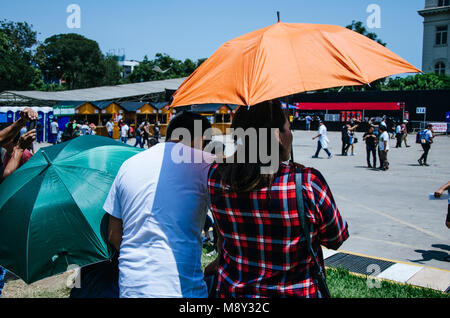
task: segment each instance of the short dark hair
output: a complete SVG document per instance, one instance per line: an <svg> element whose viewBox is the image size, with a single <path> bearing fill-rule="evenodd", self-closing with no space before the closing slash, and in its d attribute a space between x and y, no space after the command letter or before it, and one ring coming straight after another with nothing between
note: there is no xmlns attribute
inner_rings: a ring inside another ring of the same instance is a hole
<svg viewBox="0 0 450 318"><path fill-rule="evenodd" d="M380 125L379 128L379 130L384 132L385 131L387 130L385 126L384 125Z"/></svg>
<svg viewBox="0 0 450 318"><path fill-rule="evenodd" d="M169 123L166 133L166 140L172 139L172 135L174 131L178 128L184 128L188 130L191 136L191 142L194 138L194 125L196 120L202 121L202 136L205 131L211 127L209 120L200 114L189 111L183 111L176 115ZM177 138L180 136L176 136Z"/></svg>

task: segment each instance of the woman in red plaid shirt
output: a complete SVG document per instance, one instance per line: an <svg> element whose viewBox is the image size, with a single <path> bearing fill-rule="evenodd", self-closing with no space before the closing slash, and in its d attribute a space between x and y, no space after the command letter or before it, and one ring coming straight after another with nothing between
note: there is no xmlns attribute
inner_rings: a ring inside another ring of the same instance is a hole
<svg viewBox="0 0 450 318"><path fill-rule="evenodd" d="M219 236L218 245L219 257L205 268L205 276L214 273L218 274L217 297L322 297L318 282L313 276L313 256L308 251L306 241L301 228L297 211L295 175L300 168L303 177L302 191L306 217L312 226L311 241L318 262L324 268L321 245L336 250L348 237L347 223L341 217L327 183L319 171L289 162L292 142L292 134L289 128L289 123L281 107L280 101L266 101L251 107L240 107L234 116L232 128L256 128L258 141L248 139L237 142L238 151L245 149L245 163L216 163L210 169L208 183L212 212L216 221ZM279 152L279 164L272 174L261 174L261 168L269 165L262 162L259 146L266 141L270 152L270 139L273 132L279 146L272 153ZM270 128L267 137L261 134L259 128ZM249 150L257 151L256 162L252 160ZM238 162L235 157L233 162Z"/></svg>

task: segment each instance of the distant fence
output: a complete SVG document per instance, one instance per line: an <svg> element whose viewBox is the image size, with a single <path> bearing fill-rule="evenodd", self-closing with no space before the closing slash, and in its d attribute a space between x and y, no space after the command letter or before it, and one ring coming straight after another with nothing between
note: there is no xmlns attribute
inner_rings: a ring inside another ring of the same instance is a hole
<svg viewBox="0 0 450 318"><path fill-rule="evenodd" d="M442 122L431 122L415 121L410 121L409 124L410 125L409 130L414 133L419 131L425 129L425 125L429 123L433 125L433 129L435 133L440 134L449 134L450 132L450 123Z"/></svg>

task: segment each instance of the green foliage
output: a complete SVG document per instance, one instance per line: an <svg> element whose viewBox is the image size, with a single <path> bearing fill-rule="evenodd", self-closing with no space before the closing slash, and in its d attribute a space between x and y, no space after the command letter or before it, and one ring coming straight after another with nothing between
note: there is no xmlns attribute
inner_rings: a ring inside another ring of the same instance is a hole
<svg viewBox="0 0 450 318"><path fill-rule="evenodd" d="M121 75L122 68L119 66L118 61L118 56L108 55L102 60L102 66L104 69L104 76L102 81L102 85L110 85L110 86L119 84L120 83Z"/></svg>
<svg viewBox="0 0 450 318"><path fill-rule="evenodd" d="M11 90L30 90L42 88L43 84L40 71L33 65L32 47L37 43L36 36L36 32L31 29L31 26L26 23L17 23L4 21L0 21L0 91Z"/></svg>
<svg viewBox="0 0 450 318"><path fill-rule="evenodd" d="M377 34L372 32L369 32L361 21L354 21L353 19L352 24L346 26L346 28L347 28L363 35L371 39L384 46L388 45L385 43L380 39L379 39Z"/></svg>
<svg viewBox="0 0 450 318"><path fill-rule="evenodd" d="M66 80L67 88L70 89L93 87L101 85L104 77L104 72L103 55L100 50L97 42L86 38L78 34L61 34L52 36L46 39L43 44L38 47L35 58L44 76L47 81L63 78Z"/></svg>
<svg viewBox="0 0 450 318"><path fill-rule="evenodd" d="M129 81L133 83L147 81L160 80L183 77L189 76L205 59L200 59L196 62L189 59L183 61L175 59L166 54L157 53L154 60L149 60L147 56L145 56L143 61L137 66L129 77Z"/></svg>
<svg viewBox="0 0 450 318"><path fill-rule="evenodd" d="M380 88L383 90L403 90L407 91L416 90L439 90L450 89L450 77L443 75L439 75L432 73L425 74L420 74L409 76L403 78L397 77L392 79L385 85Z"/></svg>

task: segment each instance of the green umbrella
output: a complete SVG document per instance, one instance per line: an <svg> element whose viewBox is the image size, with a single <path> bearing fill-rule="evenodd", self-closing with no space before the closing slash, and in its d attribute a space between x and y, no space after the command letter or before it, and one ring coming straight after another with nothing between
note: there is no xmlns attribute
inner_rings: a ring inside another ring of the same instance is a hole
<svg viewBox="0 0 450 318"><path fill-rule="evenodd" d="M109 138L97 136L82 136L61 144L41 149L24 165L4 181L0 186L0 265L20 277L28 284L49 276L65 272L71 264L83 266L111 258L111 251L106 238L108 219L102 207L114 179L123 162L143 150L120 143Z"/></svg>

